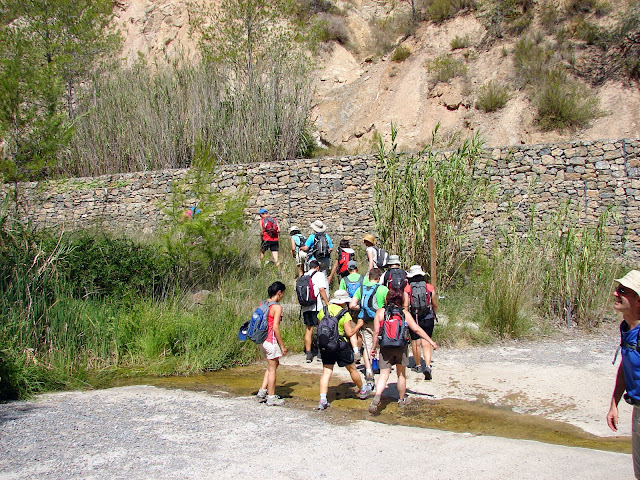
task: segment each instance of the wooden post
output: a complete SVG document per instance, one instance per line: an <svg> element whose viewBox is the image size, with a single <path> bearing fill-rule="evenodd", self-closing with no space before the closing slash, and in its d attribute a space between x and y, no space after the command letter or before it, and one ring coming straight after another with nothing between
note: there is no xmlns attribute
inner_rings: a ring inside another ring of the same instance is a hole
<svg viewBox="0 0 640 480"><path fill-rule="evenodd" d="M436 249L435 226L435 218L434 195L434 180L431 176L428 180L429 209L430 238L431 271L430 272L431 276L429 284L430 282L436 288Z"/></svg>

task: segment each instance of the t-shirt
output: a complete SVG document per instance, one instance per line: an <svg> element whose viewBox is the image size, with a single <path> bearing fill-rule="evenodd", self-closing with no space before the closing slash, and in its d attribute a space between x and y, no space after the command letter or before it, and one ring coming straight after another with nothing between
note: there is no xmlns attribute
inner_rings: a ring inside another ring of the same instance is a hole
<svg viewBox="0 0 640 480"><path fill-rule="evenodd" d="M389 289L385 285L380 285L377 289L375 295L376 300L376 304L378 308L382 308L384 306ZM374 285L378 282L371 281L366 277L365 277L363 285L370 286ZM361 300L362 294L362 288L359 288L354 295L354 298Z"/></svg>
<svg viewBox="0 0 640 480"><path fill-rule="evenodd" d="M624 319L620 325L622 349L621 347L622 363L627 394L635 400L640 401L640 352L633 348L625 347L625 344L636 345L639 339L640 324L631 330Z"/></svg>
<svg viewBox="0 0 640 480"><path fill-rule="evenodd" d="M338 325L338 332L340 336L347 337L344 329L344 323L347 321L351 321L352 319L348 311L340 319ZM342 310L342 306L335 304L329 304L328 309L330 315L335 316ZM318 322L324 317L324 309L320 309L318 313Z"/></svg>
<svg viewBox="0 0 640 480"><path fill-rule="evenodd" d="M312 275L312 282L314 289L314 293L317 299L316 305L306 306L301 307L303 312L308 311L318 311L322 310L323 303L319 292L320 288L324 288L328 298L329 294L329 287L327 277L323 271L318 271ZM312 273L313 272L308 272L307 275Z"/></svg>
<svg viewBox="0 0 640 480"><path fill-rule="evenodd" d="M359 282L361 277L361 274L354 272L341 279L339 287L339 289L343 290L347 290L347 286L346 283L347 281L352 282ZM364 284L364 280L363 278L363 282ZM359 291L360 287L358 287Z"/></svg>
<svg viewBox="0 0 640 480"><path fill-rule="evenodd" d="M368 265L369 253L371 253L373 260L373 267L371 268L378 268L377 261L377 252L375 247L374 246L370 246L366 248L367 259L367 263Z"/></svg>
<svg viewBox="0 0 640 480"><path fill-rule="evenodd" d="M312 233L307 239L304 245L310 249L312 249L315 242L315 233ZM327 240L329 248L330 249L334 248L331 239L328 234L325 233ZM315 256L311 256L311 260L315 259Z"/></svg>

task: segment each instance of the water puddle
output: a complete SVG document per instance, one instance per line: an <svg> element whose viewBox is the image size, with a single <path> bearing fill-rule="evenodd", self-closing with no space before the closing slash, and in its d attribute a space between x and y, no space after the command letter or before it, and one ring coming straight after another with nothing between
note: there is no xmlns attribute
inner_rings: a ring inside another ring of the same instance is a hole
<svg viewBox="0 0 640 480"><path fill-rule="evenodd" d="M331 421L342 423L358 420L372 420L388 424L431 428L455 432L465 432L476 435L490 435L516 439L534 440L547 443L625 453L631 453L631 437L599 437L588 433L575 426L530 415L516 413L506 408L497 407L483 403L451 399L435 400L426 395L410 391L413 402L404 408L398 407L394 397L383 397L378 415L370 415L367 410L369 402L357 399L354 384L333 376L328 397L332 407L318 414ZM259 364L183 377L137 377L113 381L112 386L146 384L164 388L172 388L196 391L204 391L214 395L247 396L255 395L264 373L264 366ZM289 407L312 410L317 403L319 375L296 367L281 366L278 371L277 394L286 399Z"/></svg>

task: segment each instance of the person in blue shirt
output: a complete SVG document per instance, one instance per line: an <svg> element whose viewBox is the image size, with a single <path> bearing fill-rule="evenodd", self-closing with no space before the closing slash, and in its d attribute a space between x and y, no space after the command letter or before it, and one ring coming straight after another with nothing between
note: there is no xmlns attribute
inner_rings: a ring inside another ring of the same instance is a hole
<svg viewBox="0 0 640 480"><path fill-rule="evenodd" d="M623 277L616 280L619 284L614 293L615 300L614 309L622 314L623 319L620 325L621 339L620 349L622 358L617 374L609 411L607 415L607 424L615 433L618 425L618 404L624 394L625 401L633 406L632 419L632 455L635 477L640 480L640 355L638 343L638 334L640 330L640 271L632 270Z"/></svg>
<svg viewBox="0 0 640 480"><path fill-rule="evenodd" d="M316 259L320 264L320 271L322 271L326 274L330 267L330 254L333 249L333 244L328 234L326 234L326 225L320 220L316 220L309 225L315 232L309 236L301 250L309 253L308 261ZM323 256L318 253L318 248L317 241L320 236L325 236L328 244L328 251L326 256Z"/></svg>

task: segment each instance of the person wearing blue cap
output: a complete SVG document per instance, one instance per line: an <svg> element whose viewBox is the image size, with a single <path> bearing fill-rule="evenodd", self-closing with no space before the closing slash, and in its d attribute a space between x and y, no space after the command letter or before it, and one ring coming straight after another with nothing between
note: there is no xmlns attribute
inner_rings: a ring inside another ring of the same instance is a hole
<svg viewBox="0 0 640 480"><path fill-rule="evenodd" d="M269 215L267 209L263 207L259 210L260 218L259 222L261 234L261 246L260 259L262 263L264 255L267 250L270 250L275 264L279 268L280 264L278 256L279 244L279 235L280 229L275 219Z"/></svg>

